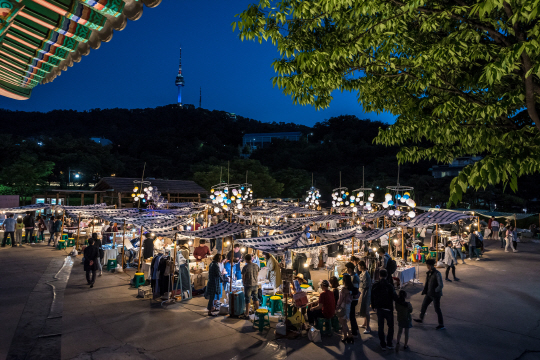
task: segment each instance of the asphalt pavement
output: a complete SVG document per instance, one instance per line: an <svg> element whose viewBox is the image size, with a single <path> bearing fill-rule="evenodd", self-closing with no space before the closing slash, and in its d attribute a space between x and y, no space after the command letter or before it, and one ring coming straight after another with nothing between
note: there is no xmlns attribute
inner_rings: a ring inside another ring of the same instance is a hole
<svg viewBox="0 0 540 360"><path fill-rule="evenodd" d="M445 283L441 304L447 330L435 330L437 319L432 307L428 309L424 323L420 325L415 323L410 331L409 350L381 351L378 344L376 315L372 315L372 334L360 336L353 345L341 344L338 335L323 338L321 343L312 343L305 337L294 339L275 339L273 328L260 334L249 321L219 316L210 318L206 316L206 300L201 297L167 306L150 300L137 298L137 290L128 285L133 272L105 273L99 277L91 290L86 283L80 256L66 262L66 252L37 244L14 249L0 248L0 322L0 359L175 359L179 358L198 359L319 359L331 357L353 359L522 359L540 359L540 243L519 243L519 253L504 253L498 243L488 241L483 261L467 261L466 265L458 265L456 271L461 281ZM405 286L416 316L419 312L422 299L420 285ZM326 277L326 271L312 272L315 279ZM420 267L420 281L425 278L425 268Z"/></svg>

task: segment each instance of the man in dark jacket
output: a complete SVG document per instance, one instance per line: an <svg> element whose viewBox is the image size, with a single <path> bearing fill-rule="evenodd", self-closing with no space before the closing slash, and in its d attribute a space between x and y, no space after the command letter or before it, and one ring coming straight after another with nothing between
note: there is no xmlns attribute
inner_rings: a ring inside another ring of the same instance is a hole
<svg viewBox="0 0 540 360"><path fill-rule="evenodd" d="M29 212L26 212L26 216L24 217L23 221L25 228L25 242L28 244L32 243L31 242L32 237L35 225L35 220L33 215L31 211L27 211Z"/></svg>
<svg viewBox="0 0 540 360"><path fill-rule="evenodd" d="M433 302L438 318L438 323L437 330L445 329L442 313L440 306L440 301L442 294L443 283L441 274L435 267L435 260L433 259L426 260L426 265L428 269L427 275L422 295L425 295L421 308L420 318L414 320L417 322L422 323L428 306Z"/></svg>
<svg viewBox="0 0 540 360"><path fill-rule="evenodd" d="M398 299L398 297L392 284L386 280L387 276L387 272L385 269L381 269L379 273L381 280L373 285L371 293L371 305L374 311L376 311L378 319L378 332L380 344L382 350L390 349L394 348L392 343L394 328L394 320L393 316L394 306L394 301ZM386 320L388 328L388 333L385 340L384 327L384 321Z"/></svg>
<svg viewBox="0 0 540 360"><path fill-rule="evenodd" d="M93 287L95 280L96 275L96 271L98 267L98 261L99 255L98 248L94 246L94 238L90 238L88 241L88 246L84 250L84 269L86 272L86 277L87 281L91 288ZM90 279L90 273L92 273L92 277Z"/></svg>

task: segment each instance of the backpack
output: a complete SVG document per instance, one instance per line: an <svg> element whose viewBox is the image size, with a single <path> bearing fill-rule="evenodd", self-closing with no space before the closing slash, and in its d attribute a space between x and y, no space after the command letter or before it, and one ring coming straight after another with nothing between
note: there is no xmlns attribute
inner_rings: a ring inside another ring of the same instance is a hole
<svg viewBox="0 0 540 360"><path fill-rule="evenodd" d="M386 271L387 269L388 275L388 279L389 277L390 279L397 269L397 264L395 260L391 258L387 261Z"/></svg>

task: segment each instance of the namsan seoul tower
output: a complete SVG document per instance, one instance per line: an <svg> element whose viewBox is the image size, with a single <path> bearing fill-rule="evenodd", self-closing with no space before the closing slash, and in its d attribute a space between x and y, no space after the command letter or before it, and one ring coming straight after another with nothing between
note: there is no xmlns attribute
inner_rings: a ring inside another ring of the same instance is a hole
<svg viewBox="0 0 540 360"><path fill-rule="evenodd" d="M179 69L178 73L176 77L175 84L178 88L178 106L182 107L182 89L184 86L184 78L182 74L181 54L181 47L180 50L180 54Z"/></svg>

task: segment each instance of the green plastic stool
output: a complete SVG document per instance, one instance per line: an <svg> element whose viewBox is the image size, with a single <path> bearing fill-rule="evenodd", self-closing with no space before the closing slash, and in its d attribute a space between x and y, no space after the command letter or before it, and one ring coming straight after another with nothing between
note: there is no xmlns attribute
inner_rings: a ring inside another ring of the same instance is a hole
<svg viewBox="0 0 540 360"><path fill-rule="evenodd" d="M110 259L108 260L107 261L107 271L109 271L115 269L116 269L117 265L117 260L115 259Z"/></svg>
<svg viewBox="0 0 540 360"><path fill-rule="evenodd" d="M12 236L8 237L6 241L6 245L11 245L12 244L12 240L11 237Z"/></svg>
<svg viewBox="0 0 540 360"><path fill-rule="evenodd" d="M66 241L64 240L59 240L57 245L57 249L59 250L64 249L66 249Z"/></svg>
<svg viewBox="0 0 540 360"><path fill-rule="evenodd" d="M422 263L425 263L425 254L421 254L421 259Z"/></svg>
<svg viewBox="0 0 540 360"><path fill-rule="evenodd" d="M337 317L338 316L334 316L331 320L332 327L335 332L339 331L341 328L339 321Z"/></svg>
<svg viewBox="0 0 540 360"><path fill-rule="evenodd" d="M321 335L330 335L330 337L333 333L332 324L332 319L321 318L317 318L317 329L321 331Z"/></svg>
<svg viewBox="0 0 540 360"><path fill-rule="evenodd" d="M67 243L67 247L70 247L75 246L75 239L73 238L68 238Z"/></svg>
<svg viewBox="0 0 540 360"><path fill-rule="evenodd" d="M268 313L268 309L258 308L255 312L256 317L254 321L253 325L259 329L259 332L262 332L266 326L267 327L270 328L270 322Z"/></svg>
<svg viewBox="0 0 540 360"><path fill-rule="evenodd" d="M141 273L135 273L135 276L133 280L133 287L137 288L145 283L144 273L140 272Z"/></svg>
<svg viewBox="0 0 540 360"><path fill-rule="evenodd" d="M88 245L88 240L85 240L85 245Z"/></svg>
<svg viewBox="0 0 540 360"><path fill-rule="evenodd" d="M263 295L261 307L267 308L271 307L270 306L266 304L270 301L268 300L274 295Z"/></svg>
<svg viewBox="0 0 540 360"><path fill-rule="evenodd" d="M274 315L276 311L283 311L283 304L281 300L283 300L278 296L273 296L271 297L270 298L270 311L272 315Z"/></svg>
<svg viewBox="0 0 540 360"><path fill-rule="evenodd" d="M429 248L426 246L422 246L422 251L425 255L426 254L429 252Z"/></svg>
<svg viewBox="0 0 540 360"><path fill-rule="evenodd" d="M434 251L430 251L429 254L431 258L436 258L437 254L438 253Z"/></svg>
<svg viewBox="0 0 540 360"><path fill-rule="evenodd" d="M69 236L68 234L62 234L62 238L60 239L64 240L68 240Z"/></svg>
<svg viewBox="0 0 540 360"><path fill-rule="evenodd" d="M31 238L31 243L38 243L38 237L35 235L34 234Z"/></svg>

